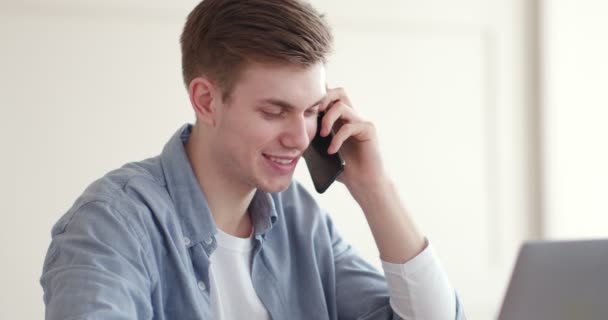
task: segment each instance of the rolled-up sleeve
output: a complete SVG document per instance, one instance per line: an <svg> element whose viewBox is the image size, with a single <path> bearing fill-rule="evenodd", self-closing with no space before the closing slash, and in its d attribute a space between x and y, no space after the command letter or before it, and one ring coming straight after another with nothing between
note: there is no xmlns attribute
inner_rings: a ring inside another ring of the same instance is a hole
<svg viewBox="0 0 608 320"><path fill-rule="evenodd" d="M390 302L392 309L404 319L464 319L464 315L458 298L431 244L427 244L426 248L420 253L409 261L403 264L395 264L382 261L382 265L390 292Z"/></svg>
<svg viewBox="0 0 608 320"><path fill-rule="evenodd" d="M386 277L356 253L354 249L341 238L329 217L325 218L331 234L335 263L336 283L336 297L340 319L406 319L410 320L419 319L449 319L464 320L465 316L460 302L454 289L450 286L445 273L431 247L427 247L423 252L403 265L383 262Z"/></svg>
<svg viewBox="0 0 608 320"><path fill-rule="evenodd" d="M146 251L142 246L141 235L129 225L124 215L105 202L95 201L84 204L60 220L54 228L52 234L52 241L46 257L40 282L44 291L44 301L46 305L46 319L152 319L153 313L149 297L152 284L151 276L146 268Z"/></svg>

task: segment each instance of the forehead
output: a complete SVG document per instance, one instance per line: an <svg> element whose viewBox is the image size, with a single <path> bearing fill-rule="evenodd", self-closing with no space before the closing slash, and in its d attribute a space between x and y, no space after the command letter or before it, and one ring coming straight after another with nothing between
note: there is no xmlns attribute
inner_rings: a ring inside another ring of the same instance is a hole
<svg viewBox="0 0 608 320"><path fill-rule="evenodd" d="M326 82L325 69L324 65L321 63L306 67L295 65L284 64L280 65L274 64L270 64L250 63L244 67L238 80L235 84L233 92L233 98L240 101L273 98L288 101L295 105L307 105L317 100L324 95L326 91L325 86Z"/></svg>

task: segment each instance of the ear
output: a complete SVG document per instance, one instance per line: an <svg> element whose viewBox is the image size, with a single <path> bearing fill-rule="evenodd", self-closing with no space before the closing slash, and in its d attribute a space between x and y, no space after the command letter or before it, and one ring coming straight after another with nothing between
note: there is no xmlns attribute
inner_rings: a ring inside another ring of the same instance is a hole
<svg viewBox="0 0 608 320"><path fill-rule="evenodd" d="M189 97L197 118L197 122L211 126L215 126L216 120L216 112L214 104L214 99L221 99L220 89L205 77L197 77L192 80L189 85Z"/></svg>

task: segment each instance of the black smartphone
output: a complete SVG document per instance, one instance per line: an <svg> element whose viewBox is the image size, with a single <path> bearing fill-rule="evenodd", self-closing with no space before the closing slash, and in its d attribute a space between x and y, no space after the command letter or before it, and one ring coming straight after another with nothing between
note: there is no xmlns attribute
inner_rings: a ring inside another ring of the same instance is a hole
<svg viewBox="0 0 608 320"><path fill-rule="evenodd" d="M333 131L327 136L323 137L319 134L321 129L321 124L324 113L319 113L317 120L317 131L309 146L305 151L303 155L311 176L315 188L318 193L324 193L327 189L338 177L344 170L345 166L345 162L339 152L332 154L328 154L327 150L334 136Z"/></svg>

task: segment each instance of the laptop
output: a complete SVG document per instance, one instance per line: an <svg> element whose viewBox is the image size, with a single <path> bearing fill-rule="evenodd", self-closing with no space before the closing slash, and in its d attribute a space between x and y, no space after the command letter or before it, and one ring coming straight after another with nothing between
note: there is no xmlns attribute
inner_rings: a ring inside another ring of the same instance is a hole
<svg viewBox="0 0 608 320"><path fill-rule="evenodd" d="M521 248L502 306L498 320L608 320L608 239L597 240L551 241L538 241L526 242Z"/></svg>

